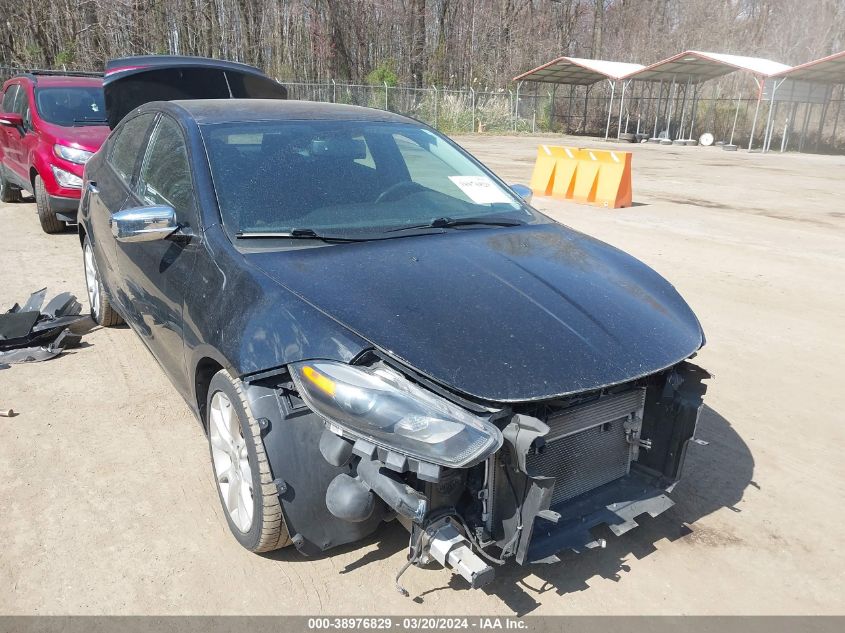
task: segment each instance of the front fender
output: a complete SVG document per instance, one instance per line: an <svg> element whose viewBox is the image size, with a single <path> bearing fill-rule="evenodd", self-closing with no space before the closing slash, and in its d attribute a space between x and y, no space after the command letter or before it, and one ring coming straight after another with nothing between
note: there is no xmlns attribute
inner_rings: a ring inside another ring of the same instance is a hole
<svg viewBox="0 0 845 633"><path fill-rule="evenodd" d="M204 251L197 260L183 313L183 327L187 365L193 373L202 358L212 358L233 375L241 377L271 369L280 368L292 362L313 358L322 358L348 362L370 347L369 343L274 282L263 273L246 263L217 226L209 228L203 235Z"/></svg>

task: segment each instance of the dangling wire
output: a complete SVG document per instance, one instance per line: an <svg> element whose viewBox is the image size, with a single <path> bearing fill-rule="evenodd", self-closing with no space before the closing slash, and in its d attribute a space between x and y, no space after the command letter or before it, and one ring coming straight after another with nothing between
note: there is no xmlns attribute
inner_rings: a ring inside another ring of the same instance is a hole
<svg viewBox="0 0 845 633"><path fill-rule="evenodd" d="M419 534L413 547L414 554L400 569L395 578L395 586L398 592L407 598L410 594L399 582L400 577L405 573L410 566L416 564L421 557L421 551L420 547L423 535L425 534L424 530L420 529Z"/></svg>

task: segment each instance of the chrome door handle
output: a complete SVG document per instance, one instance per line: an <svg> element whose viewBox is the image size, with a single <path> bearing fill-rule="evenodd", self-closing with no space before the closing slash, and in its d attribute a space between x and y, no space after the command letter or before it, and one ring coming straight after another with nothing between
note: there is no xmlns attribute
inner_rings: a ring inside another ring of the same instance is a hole
<svg viewBox="0 0 845 633"><path fill-rule="evenodd" d="M97 194L99 193L99 189L93 181L88 181L87 186L88 191L93 194Z"/></svg>

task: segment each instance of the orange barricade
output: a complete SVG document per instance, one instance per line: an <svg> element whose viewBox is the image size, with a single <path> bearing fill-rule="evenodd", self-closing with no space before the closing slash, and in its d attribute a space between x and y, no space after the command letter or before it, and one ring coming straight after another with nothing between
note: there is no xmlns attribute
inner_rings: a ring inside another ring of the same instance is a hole
<svg viewBox="0 0 845 633"><path fill-rule="evenodd" d="M580 203L589 204L609 208L630 207L632 202L631 166L632 152L588 149L540 145L538 149L538 155L531 181L531 188L537 196L549 196L560 199L570 199Z"/></svg>

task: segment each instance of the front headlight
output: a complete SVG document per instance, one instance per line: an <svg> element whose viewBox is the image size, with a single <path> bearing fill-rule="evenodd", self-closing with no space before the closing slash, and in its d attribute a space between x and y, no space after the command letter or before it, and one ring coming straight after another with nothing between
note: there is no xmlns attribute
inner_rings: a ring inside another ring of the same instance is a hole
<svg viewBox="0 0 845 633"><path fill-rule="evenodd" d="M51 168L55 178L59 185L64 188L70 188L81 189L82 185L82 178L74 174L52 165Z"/></svg>
<svg viewBox="0 0 845 633"><path fill-rule="evenodd" d="M327 421L332 429L352 438L362 438L375 444L421 460L448 467L465 467L481 461L502 446L502 437L498 428L466 410L416 385L386 366L356 367L334 361L309 361L291 365L290 370L300 396L309 407Z"/></svg>
<svg viewBox="0 0 845 633"><path fill-rule="evenodd" d="M74 163L79 164L84 164L92 157L94 153L86 150L69 147L59 144L54 144L54 152L57 156Z"/></svg>

